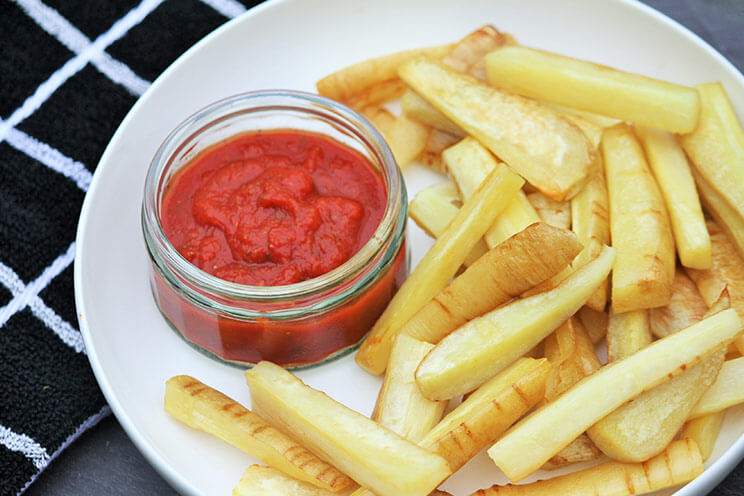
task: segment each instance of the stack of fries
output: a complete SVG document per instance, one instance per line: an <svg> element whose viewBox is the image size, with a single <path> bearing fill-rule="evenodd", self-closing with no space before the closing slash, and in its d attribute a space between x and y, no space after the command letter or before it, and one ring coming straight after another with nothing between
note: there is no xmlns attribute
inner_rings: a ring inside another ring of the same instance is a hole
<svg viewBox="0 0 744 496"><path fill-rule="evenodd" d="M418 193L410 204L410 217L436 241L402 286L355 355L360 367L384 378L371 419L351 410L272 363L262 362L245 373L252 398L252 412L195 379L180 375L168 381L164 408L180 421L218 436L270 465L249 467L234 491L234 495L342 495L417 496L447 494L435 489L482 449L514 483L537 471L598 459L595 466L533 483L497 485L475 492L479 495L638 495L686 483L700 474L716 440L726 408L744 402L744 323L744 151L744 134L721 83L707 83L691 88L520 46L512 37L486 25L452 45L401 52L356 64L318 81L319 93L349 105L370 118L387 139L401 167L416 160L449 176ZM384 105L395 99L401 100L402 115L393 115ZM602 364L595 351L605 341L608 363Z"/></svg>

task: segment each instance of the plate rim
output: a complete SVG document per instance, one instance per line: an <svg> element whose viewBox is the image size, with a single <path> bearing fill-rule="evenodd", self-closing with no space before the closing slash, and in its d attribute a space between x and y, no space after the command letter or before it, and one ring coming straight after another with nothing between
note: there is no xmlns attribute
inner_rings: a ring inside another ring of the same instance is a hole
<svg viewBox="0 0 744 496"><path fill-rule="evenodd" d="M110 383L92 340L92 331L87 319L82 280L82 263L74 263L74 297L80 330L86 347L87 357L97 382L111 410L129 438L147 461L177 492L184 494L200 494L199 490L169 463L156 447L148 442L126 412ZM131 107L111 138L99 160L83 202L78 220L75 241L75 261L82 260L85 256L86 225L91 211L92 195L88 194L96 189L106 163L128 125L141 106L145 104L148 96L173 72L190 58L192 54L222 35L223 32L231 30L248 19L276 6L298 0L266 0L237 17L227 21L190 47L165 69ZM709 492L725 478L744 457L744 431L726 451L697 477L676 491L672 496L692 496L702 491ZM710 56L725 67L744 88L744 74L729 60L700 36L679 22L640 0L612 0L616 3L635 9L692 39Z"/></svg>

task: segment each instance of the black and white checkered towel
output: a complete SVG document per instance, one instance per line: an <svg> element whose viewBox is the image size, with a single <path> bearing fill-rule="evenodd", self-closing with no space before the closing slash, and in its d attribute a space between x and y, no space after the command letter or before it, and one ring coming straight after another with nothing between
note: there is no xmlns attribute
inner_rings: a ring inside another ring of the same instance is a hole
<svg viewBox="0 0 744 496"><path fill-rule="evenodd" d="M14 495L23 491L60 451L110 412L91 372L77 323L73 295L73 262L78 214L95 166L114 131L134 102L175 58L208 33L257 2L229 0L16 0L0 0L0 495Z"/></svg>

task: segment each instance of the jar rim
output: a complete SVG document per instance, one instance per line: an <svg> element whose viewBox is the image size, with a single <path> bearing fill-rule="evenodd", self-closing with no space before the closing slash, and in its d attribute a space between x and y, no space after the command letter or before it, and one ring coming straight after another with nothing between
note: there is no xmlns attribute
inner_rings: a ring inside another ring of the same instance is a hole
<svg viewBox="0 0 744 496"><path fill-rule="evenodd" d="M391 238L402 237L407 209L407 198L404 180L391 151L381 134L365 117L344 105L322 96L295 90L276 89L246 92L219 100L197 111L180 123L165 139L155 154L146 177L142 207L142 227L151 256L160 269L198 286L202 290L223 298L245 301L262 301L273 302L290 300L313 295L336 287L363 271L385 248ZM293 284L272 286L251 286L221 279L195 266L179 253L166 236L159 215L159 206L163 188L162 181L171 161L182 145L212 126L229 117L263 111L278 111L287 110L327 119L336 128L360 141L374 155L383 175L387 197L382 218L369 240L345 262L325 274ZM366 285L366 280L377 275L369 274L361 284Z"/></svg>

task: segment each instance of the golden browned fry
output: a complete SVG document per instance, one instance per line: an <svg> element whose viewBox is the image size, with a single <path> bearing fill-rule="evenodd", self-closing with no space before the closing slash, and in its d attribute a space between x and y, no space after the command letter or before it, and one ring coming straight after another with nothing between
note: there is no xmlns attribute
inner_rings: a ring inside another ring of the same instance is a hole
<svg viewBox="0 0 744 496"><path fill-rule="evenodd" d="M415 371L423 357L434 347L430 344L401 333L396 336L391 354L389 364L371 418L383 426L411 441L418 443L441 419L447 405L446 401L431 401L422 395L415 381Z"/></svg>
<svg viewBox="0 0 744 496"><path fill-rule="evenodd" d="M528 194L527 198L538 214L542 221L557 227L566 229L570 229L571 225L571 211L569 202L559 202L548 197L539 192Z"/></svg>
<svg viewBox="0 0 744 496"><path fill-rule="evenodd" d="M688 421L683 428L678 438L683 439L689 438L696 442L699 447L703 461L707 461L712 453L722 425L725 414L725 410L699 417Z"/></svg>
<svg viewBox="0 0 744 496"><path fill-rule="evenodd" d="M436 488L451 472L445 459L419 447L362 415L337 402L321 392L311 388L289 372L277 365L263 361L245 373L251 395L253 408L260 414L271 419L276 426L336 465L357 482L381 496L418 496L427 494Z"/></svg>
<svg viewBox="0 0 744 496"><path fill-rule="evenodd" d="M585 305L577 312L577 316L584 327L593 344L599 343L606 335L607 329L609 322L609 316L607 312L594 310L590 307Z"/></svg>
<svg viewBox="0 0 744 496"><path fill-rule="evenodd" d="M629 356L651 343L652 337L649 322L648 313L646 309L620 313L616 313L610 310L606 341L607 341L608 361L612 362Z"/></svg>
<svg viewBox="0 0 744 496"><path fill-rule="evenodd" d="M721 83L706 83L696 86L701 100L700 122L698 126L688 134L681 136L682 144L702 181L697 181L707 208L726 229L731 234L741 253L744 254L744 240L742 230L744 219L744 191L741 187L744 182L744 132L728 97Z"/></svg>
<svg viewBox="0 0 744 496"><path fill-rule="evenodd" d="M442 173L446 172L446 167L442 161L441 154L445 149L460 141L461 137L435 128L431 128L423 149L416 160L420 163L432 169Z"/></svg>
<svg viewBox="0 0 744 496"><path fill-rule="evenodd" d="M584 248L573 262L573 268L577 269L596 257L602 246L610 244L609 201L606 182L603 170L601 168L588 182L585 186L571 201L571 215L572 229L577 235ZM608 289L608 281L604 281L587 302L587 306L597 311L603 311L606 305Z"/></svg>
<svg viewBox="0 0 744 496"><path fill-rule="evenodd" d="M281 495L304 496L348 496L353 489L345 489L338 492L334 492L320 488L289 476L274 468L260 465L251 465L244 472L238 484L233 490L232 496L274 496Z"/></svg>
<svg viewBox="0 0 744 496"><path fill-rule="evenodd" d="M731 240L716 222L709 220L706 224L710 235L712 247L713 267L708 270L699 270L687 269L687 273L695 283L707 305L711 306L719 297L724 287L728 287L728 292L731 299L731 305L740 315L744 315L744 260ZM735 343L740 352L744 352L744 337L739 337Z"/></svg>
<svg viewBox="0 0 744 496"><path fill-rule="evenodd" d="M403 327L401 332L432 343L437 343L448 334L468 321L489 311L521 294L527 289L548 279L568 265L580 248L571 232L540 223L535 223L486 253L417 312Z"/></svg>
<svg viewBox="0 0 744 496"><path fill-rule="evenodd" d="M579 383L517 424L488 450L488 454L511 480L517 482L535 471L574 439L611 412L643 392L671 378L702 360L708 354L726 347L741 331L743 324L736 312L729 308L696 324L655 342L631 356L602 368Z"/></svg>
<svg viewBox="0 0 744 496"><path fill-rule="evenodd" d="M396 118L390 111L381 106L375 105L368 105L359 111L373 123L374 125L384 136L391 131L394 125Z"/></svg>
<svg viewBox="0 0 744 496"><path fill-rule="evenodd" d="M449 53L442 59L443 63L462 73L467 73L485 82L486 78L485 65L483 61L483 57L493 50L505 44L511 44L515 42L510 35L500 32L490 25L486 25L469 34L457 43Z"/></svg>
<svg viewBox="0 0 744 496"><path fill-rule="evenodd" d="M464 203L443 234L439 237L395 295L362 344L356 355L357 363L369 372L378 375L383 373L386 367L394 335L400 332L401 327L424 305L447 285L471 251L497 216L520 189L524 181L505 166L501 166L490 174L475 194Z"/></svg>
<svg viewBox="0 0 744 496"><path fill-rule="evenodd" d="M342 102L348 106L356 110L362 109L368 106L380 105L402 96L407 87L404 82L399 79L393 79L376 83L366 88L360 92L352 95Z"/></svg>
<svg viewBox="0 0 744 496"><path fill-rule="evenodd" d="M384 84L389 81L398 81L397 69L400 64L411 58L425 53L434 57L442 57L451 51L453 45L440 46L408 50L378 57L359 62L327 76L316 83L318 94L345 103L350 98L363 92L376 85Z"/></svg>
<svg viewBox="0 0 744 496"><path fill-rule="evenodd" d="M617 260L612 275L612 308L618 313L666 305L670 301L675 268L675 254L673 237L668 215L658 187L646 163L643 151L632 131L627 125L622 124L605 129L601 147L605 165L610 203L610 223L612 244L618 251Z"/></svg>
<svg viewBox="0 0 744 496"><path fill-rule="evenodd" d="M185 424L213 435L293 477L329 491L339 491L354 484L353 480L278 430L259 416L220 392L189 376L179 375L166 381L165 410L172 416Z"/></svg>
<svg viewBox="0 0 744 496"><path fill-rule="evenodd" d="M522 485L493 486L487 489L477 491L471 496L542 496L549 495L572 496L627 496L644 494L685 483L697 477L703 470L702 458L695 442L689 439L672 442L663 453L643 463L608 462L597 466L558 477Z"/></svg>
<svg viewBox="0 0 744 496"><path fill-rule="evenodd" d="M471 77L458 72L430 57L423 56L411 59L400 67L399 74L411 87L449 118L488 148L528 181L550 197L559 200L569 199L581 189L591 173L596 167L596 153L588 139L581 130L554 111L533 101L496 90Z"/></svg>
<svg viewBox="0 0 744 496"><path fill-rule="evenodd" d="M502 370L541 341L553 330L577 311L611 269L615 258L614 249L606 247L597 259L575 272L555 289L526 298L514 301L470 321L447 336L423 359L416 373L416 380L424 395L432 399L447 399L473 390Z"/></svg>
<svg viewBox="0 0 744 496"><path fill-rule="evenodd" d="M520 46L505 46L488 54L486 58L488 80L493 85L518 94L618 119L674 132L689 132L696 128L700 111L700 99L693 88L655 79L544 51Z"/></svg>
<svg viewBox="0 0 744 496"><path fill-rule="evenodd" d="M710 268L712 263L710 240L706 227L700 202L688 161L682 148L674 134L659 130L642 127L637 127L636 131L645 150L647 158L668 208L680 260L683 266L700 269Z"/></svg>
<svg viewBox="0 0 744 496"><path fill-rule="evenodd" d="M708 306L698 290L696 285L683 271L678 269L675 274L675 278L673 283L671 300L666 306L649 309L649 322L652 332L657 338L661 338L688 326L700 320L708 310ZM719 296L721 291L718 291Z"/></svg>

